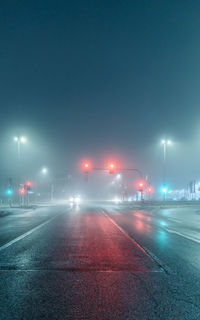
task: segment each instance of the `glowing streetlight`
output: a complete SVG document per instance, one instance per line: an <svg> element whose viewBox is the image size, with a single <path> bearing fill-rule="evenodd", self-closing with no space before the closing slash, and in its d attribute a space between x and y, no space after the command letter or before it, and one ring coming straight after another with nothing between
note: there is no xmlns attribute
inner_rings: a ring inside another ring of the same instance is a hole
<svg viewBox="0 0 200 320"><path fill-rule="evenodd" d="M27 142L27 141L26 137L22 136L15 136L14 139L15 142L17 142L18 150L18 159L20 162L21 154L21 144L23 144Z"/></svg>
<svg viewBox="0 0 200 320"><path fill-rule="evenodd" d="M27 141L26 137L23 137L23 135L20 139L21 143L26 143Z"/></svg>
<svg viewBox="0 0 200 320"><path fill-rule="evenodd" d="M14 141L24 143L28 142L27 141L26 137L23 136L19 137L20 136L15 136L14 139Z"/></svg>
<svg viewBox="0 0 200 320"><path fill-rule="evenodd" d="M172 143L172 141L170 140L163 140L161 141L163 145L164 144L171 145Z"/></svg>
<svg viewBox="0 0 200 320"><path fill-rule="evenodd" d="M48 169L45 167L41 169L41 173L45 175L46 174L48 173Z"/></svg>

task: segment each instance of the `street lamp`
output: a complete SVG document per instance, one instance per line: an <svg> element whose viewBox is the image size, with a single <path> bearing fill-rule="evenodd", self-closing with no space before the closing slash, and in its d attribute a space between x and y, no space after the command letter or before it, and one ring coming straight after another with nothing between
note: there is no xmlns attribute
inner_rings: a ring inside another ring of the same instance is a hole
<svg viewBox="0 0 200 320"><path fill-rule="evenodd" d="M44 167L44 168L41 169L41 173L45 175L46 174L48 173L48 169Z"/></svg>
<svg viewBox="0 0 200 320"><path fill-rule="evenodd" d="M117 180L120 180L121 178L121 174L117 174L116 177Z"/></svg>
<svg viewBox="0 0 200 320"><path fill-rule="evenodd" d="M51 170L50 171L47 167L43 167L38 173L39 174L47 177L43 178L44 180L45 178L47 184L49 180L51 187L51 192L50 190L51 195L50 196L51 200L53 200L54 192L54 179L52 175ZM38 194L38 191L37 192Z"/></svg>
<svg viewBox="0 0 200 320"><path fill-rule="evenodd" d="M21 177L21 167L20 163L21 155L21 144L25 144L27 141L26 137L22 136L16 136L15 135L14 140L17 144L18 160L18 184L20 187ZM19 192L19 204L22 205L22 193Z"/></svg>
<svg viewBox="0 0 200 320"><path fill-rule="evenodd" d="M27 142L27 141L26 137L22 136L15 136L14 139L15 142L17 142L18 150L18 159L20 162L21 154L21 144L23 144Z"/></svg>

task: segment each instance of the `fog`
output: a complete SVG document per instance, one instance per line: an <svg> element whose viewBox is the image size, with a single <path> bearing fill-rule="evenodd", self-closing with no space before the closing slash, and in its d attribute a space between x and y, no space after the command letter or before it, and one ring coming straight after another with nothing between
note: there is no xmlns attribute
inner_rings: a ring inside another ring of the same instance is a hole
<svg viewBox="0 0 200 320"><path fill-rule="evenodd" d="M69 144L63 139L62 143L56 145L47 134L42 135L42 131L34 130L33 126L30 131L28 128L22 130L10 128L1 135L0 147L1 149L1 167L0 174L1 196L5 197L5 191L11 183L16 194L19 187L19 181L23 185L27 180L31 180L33 184L32 190L36 198L36 193L40 194L45 200L62 199L67 199L71 196L80 195L86 199L110 199L117 195L125 193L127 197L137 194L137 181L141 178L136 171L126 171L126 169L138 169L142 172L144 180L147 179L148 184L152 185L155 192L155 197L159 195L161 187L163 183L163 146L160 139L167 137L161 134L156 141L150 141L149 146L141 146L134 151L134 142L131 149L130 141L125 141L124 145L117 147L117 141L108 149L108 144L105 143L105 151L100 144L100 149L96 148L90 150L88 145L84 154L83 146ZM195 127L193 133L184 140L177 140L175 136L170 136L172 143L166 150L166 183L169 189L173 190L187 188L188 182L200 179L199 161L200 157L200 131ZM18 156L17 144L13 138L20 130L20 135L26 136L28 142L21 144L20 157L20 162ZM81 164L85 158L91 161L91 170L87 176L83 171ZM115 174L110 174L106 168L110 160L114 161L117 167ZM46 174L41 173L44 166L47 170ZM120 172L120 179L116 178ZM103 170L92 170L98 168ZM52 184L54 189L52 195Z"/></svg>

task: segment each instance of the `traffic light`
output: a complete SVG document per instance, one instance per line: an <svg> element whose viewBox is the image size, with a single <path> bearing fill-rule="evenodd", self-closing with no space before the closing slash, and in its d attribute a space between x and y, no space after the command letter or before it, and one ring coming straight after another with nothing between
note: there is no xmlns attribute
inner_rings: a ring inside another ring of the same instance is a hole
<svg viewBox="0 0 200 320"><path fill-rule="evenodd" d="M85 162L83 162L82 167L82 168L84 172L84 173L88 174L90 172L91 168L91 164L87 161Z"/></svg>
<svg viewBox="0 0 200 320"><path fill-rule="evenodd" d="M30 191L32 186L32 182L30 181L26 181L25 186L27 191Z"/></svg>
<svg viewBox="0 0 200 320"><path fill-rule="evenodd" d="M13 194L13 192L12 187L11 189L10 187L6 189L6 195L8 196L12 196Z"/></svg>
<svg viewBox="0 0 200 320"><path fill-rule="evenodd" d="M18 194L22 196L26 194L26 189L24 187L20 187L18 191L20 193Z"/></svg>
<svg viewBox="0 0 200 320"><path fill-rule="evenodd" d="M165 194L168 192L168 189L166 185L163 185L162 188L162 193Z"/></svg>
<svg viewBox="0 0 200 320"><path fill-rule="evenodd" d="M116 170L116 165L114 163L110 163L108 167L109 171L110 174L114 174Z"/></svg>
<svg viewBox="0 0 200 320"><path fill-rule="evenodd" d="M138 182L137 185L139 191L142 192L143 192L145 185L144 180L143 182L142 180Z"/></svg>
<svg viewBox="0 0 200 320"><path fill-rule="evenodd" d="M147 190L149 194L153 193L153 187L151 186L149 186Z"/></svg>

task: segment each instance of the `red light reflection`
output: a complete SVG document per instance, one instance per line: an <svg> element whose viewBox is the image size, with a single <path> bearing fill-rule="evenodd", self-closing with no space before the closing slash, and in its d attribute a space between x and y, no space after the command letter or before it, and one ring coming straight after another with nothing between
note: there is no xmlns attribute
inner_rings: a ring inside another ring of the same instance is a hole
<svg viewBox="0 0 200 320"><path fill-rule="evenodd" d="M147 216L139 212L133 212L133 215L143 220L147 221L151 221L153 219L149 216Z"/></svg>
<svg viewBox="0 0 200 320"><path fill-rule="evenodd" d="M134 227L135 227L137 231L147 234L149 234L151 231L151 225L148 223L153 219L149 216L146 216L146 215L140 212L134 211L133 212L133 216L137 218L134 222Z"/></svg>

